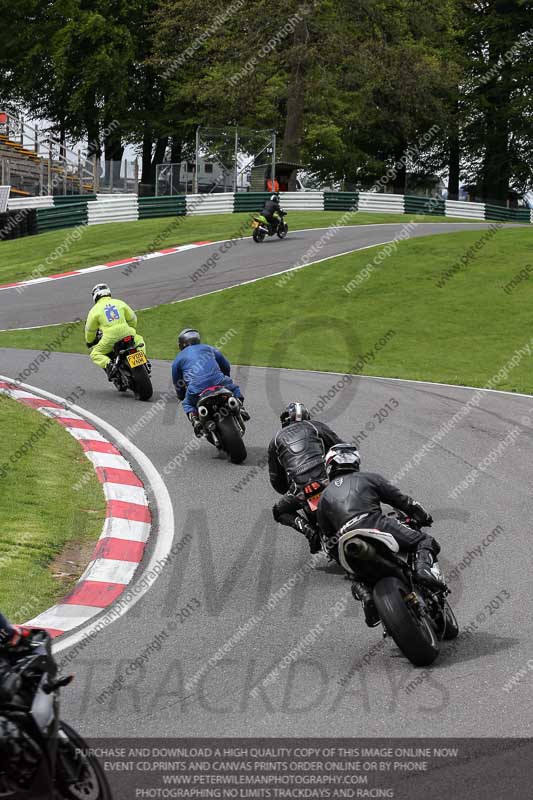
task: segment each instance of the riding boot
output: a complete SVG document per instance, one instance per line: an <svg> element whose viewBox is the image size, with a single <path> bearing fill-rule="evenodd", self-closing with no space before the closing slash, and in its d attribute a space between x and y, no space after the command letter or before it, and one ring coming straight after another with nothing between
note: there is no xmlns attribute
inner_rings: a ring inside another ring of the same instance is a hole
<svg viewBox="0 0 533 800"><path fill-rule="evenodd" d="M199 419L198 415L194 412L189 412L187 415L191 423L193 428L194 434L197 438L201 438L203 434L203 428L202 424Z"/></svg>
<svg viewBox="0 0 533 800"><path fill-rule="evenodd" d="M320 536L313 526L302 517L298 515L294 522L294 528L303 534L307 538L310 548L311 555L321 551L321 543Z"/></svg>
<svg viewBox="0 0 533 800"><path fill-rule="evenodd" d="M366 584L360 581L353 580L351 589L354 599L359 600L362 604L366 623L368 627L374 627L379 624L380 618L376 608L372 594Z"/></svg>
<svg viewBox="0 0 533 800"><path fill-rule="evenodd" d="M445 586L444 582L438 579L431 570L435 561L432 550L427 545L424 541L419 546L416 552L415 569L415 576L418 581L429 588L435 590L442 590Z"/></svg>
<svg viewBox="0 0 533 800"><path fill-rule="evenodd" d="M114 365L112 361L109 361L105 368L105 371L109 381L111 382L115 376L116 372L115 366Z"/></svg>

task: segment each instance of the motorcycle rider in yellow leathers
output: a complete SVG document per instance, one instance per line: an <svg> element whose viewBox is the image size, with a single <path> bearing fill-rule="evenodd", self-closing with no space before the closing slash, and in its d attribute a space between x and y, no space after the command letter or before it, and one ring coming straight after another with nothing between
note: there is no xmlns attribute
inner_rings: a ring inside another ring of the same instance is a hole
<svg viewBox="0 0 533 800"><path fill-rule="evenodd" d="M85 328L85 338L87 347L92 348L90 355L91 360L98 366L103 368L107 373L109 380L112 380L112 363L108 354L113 351L114 344L130 334L134 337L134 342L137 347L145 347L144 339L136 332L137 317L135 313L124 301L111 297L111 289L105 284L97 284L92 291L92 296L94 304L87 317ZM97 331L101 331L101 339L97 339Z"/></svg>

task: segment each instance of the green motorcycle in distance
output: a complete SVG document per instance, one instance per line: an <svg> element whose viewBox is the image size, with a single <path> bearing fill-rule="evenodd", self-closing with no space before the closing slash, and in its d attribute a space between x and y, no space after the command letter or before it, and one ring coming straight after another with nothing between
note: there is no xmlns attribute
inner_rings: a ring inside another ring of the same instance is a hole
<svg viewBox="0 0 533 800"><path fill-rule="evenodd" d="M272 236L277 235L280 239L284 239L287 235L288 231L288 226L284 219L287 213L282 211L274 213L274 223L270 224L264 215L260 214L256 214L252 220L253 236L253 240L257 243L263 242L266 236Z"/></svg>

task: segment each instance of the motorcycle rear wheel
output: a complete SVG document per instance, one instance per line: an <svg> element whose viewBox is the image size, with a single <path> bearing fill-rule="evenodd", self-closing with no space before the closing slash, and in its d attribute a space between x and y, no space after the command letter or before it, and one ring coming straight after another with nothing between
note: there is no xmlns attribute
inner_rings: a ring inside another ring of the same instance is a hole
<svg viewBox="0 0 533 800"><path fill-rule="evenodd" d="M264 241L266 233L259 228L255 228L253 232L253 240L257 243L261 243Z"/></svg>
<svg viewBox="0 0 533 800"><path fill-rule="evenodd" d="M136 367L132 370L132 380L134 387L135 398L141 401L147 401L153 396L153 389L150 377L145 365L142 366Z"/></svg>
<svg viewBox="0 0 533 800"><path fill-rule="evenodd" d="M412 592L403 581L395 577L388 577L380 580L374 587L373 594L376 607L385 629L405 656L416 666L427 666L434 662L440 651L438 639L429 619L424 615L420 618L404 599Z"/></svg>
<svg viewBox="0 0 533 800"><path fill-rule="evenodd" d="M220 419L217 424L219 438L223 449L229 456L232 463L239 464L243 462L247 456L247 451L241 434L235 419L231 414Z"/></svg>
<svg viewBox="0 0 533 800"><path fill-rule="evenodd" d="M59 779L55 786L57 800L112 800L112 794L104 772L98 760L90 754L82 755L85 771L82 781L69 785L63 784ZM88 745L79 734L67 724L61 720L59 729L67 738L74 749L80 751L88 750Z"/></svg>

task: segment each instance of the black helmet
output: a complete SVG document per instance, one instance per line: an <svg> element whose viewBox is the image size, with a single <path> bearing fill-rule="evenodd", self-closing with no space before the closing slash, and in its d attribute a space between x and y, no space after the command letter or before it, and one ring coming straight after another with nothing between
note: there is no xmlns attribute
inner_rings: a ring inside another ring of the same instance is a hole
<svg viewBox="0 0 533 800"><path fill-rule="evenodd" d="M181 331L178 338L178 344L179 350L183 350L185 348L190 345L197 344L201 343L200 333L196 329L188 328Z"/></svg>
<svg viewBox="0 0 533 800"><path fill-rule="evenodd" d="M361 461L359 452L356 447L347 443L340 443L332 446L326 455L325 461L326 473L331 481L337 474L345 472L354 472L359 471Z"/></svg>
<svg viewBox="0 0 533 800"><path fill-rule="evenodd" d="M273 194L272 194L270 198L271 201L275 201L279 202L279 194L277 193Z"/></svg>
<svg viewBox="0 0 533 800"><path fill-rule="evenodd" d="M298 402L291 402L283 411L279 417L283 427L290 424L304 420L310 420L311 416L306 406Z"/></svg>

